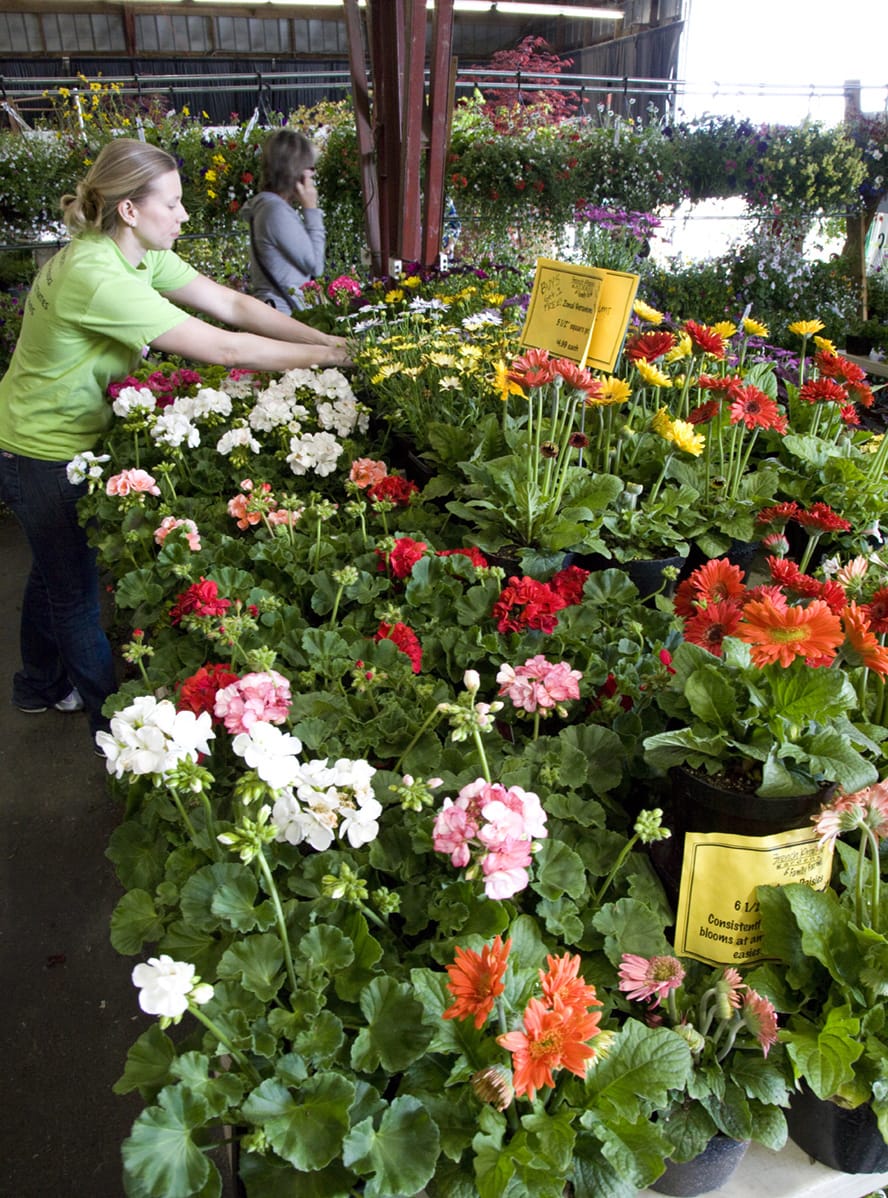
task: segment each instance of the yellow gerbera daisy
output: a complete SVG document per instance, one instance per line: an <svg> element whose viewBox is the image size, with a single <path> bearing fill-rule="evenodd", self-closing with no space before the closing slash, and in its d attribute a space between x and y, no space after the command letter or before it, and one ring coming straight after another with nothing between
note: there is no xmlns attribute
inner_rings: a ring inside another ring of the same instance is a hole
<svg viewBox="0 0 888 1198"><path fill-rule="evenodd" d="M647 304L643 300L636 299L633 304L633 311L640 319L652 324L657 325L661 324L664 318L662 313Z"/></svg>
<svg viewBox="0 0 888 1198"><path fill-rule="evenodd" d="M631 388L627 381L615 376L610 376L601 380L602 388L600 396L590 401L592 405L606 405L619 404L628 400L631 395Z"/></svg>
<svg viewBox="0 0 888 1198"><path fill-rule="evenodd" d="M386 303L390 304L399 302L404 299L405 294L403 288L396 288L386 292L384 298Z"/></svg>
<svg viewBox="0 0 888 1198"><path fill-rule="evenodd" d="M421 285L421 277L414 275L403 280L403 286L414 289Z"/></svg>
<svg viewBox="0 0 888 1198"><path fill-rule="evenodd" d="M693 349L691 339L687 333L683 332L679 336L677 343L664 357L665 363L670 363L691 356Z"/></svg>
<svg viewBox="0 0 888 1198"><path fill-rule="evenodd" d="M634 364L637 371L645 383L655 386L666 388L672 388L672 381L669 376L655 366L639 358Z"/></svg>
<svg viewBox="0 0 888 1198"><path fill-rule="evenodd" d="M712 330L725 340L732 338L738 331L737 325L729 321L721 321L711 326Z"/></svg>
<svg viewBox="0 0 888 1198"><path fill-rule="evenodd" d="M667 408L661 406L652 418L651 425L653 430L666 439L671 439L672 421L669 415Z"/></svg>
<svg viewBox="0 0 888 1198"><path fill-rule="evenodd" d="M769 330L765 325L749 317L742 319L742 327L744 332L749 336L765 337L769 336Z"/></svg>
<svg viewBox="0 0 888 1198"><path fill-rule="evenodd" d="M794 322L788 325L788 330L792 333L802 336L806 336L813 335L821 331L825 327L822 321L818 319L812 320L802 320Z"/></svg>
<svg viewBox="0 0 888 1198"><path fill-rule="evenodd" d="M521 386L509 377L509 365L501 359L495 363L494 374L495 386L501 400L505 403L510 395L526 396Z"/></svg>
<svg viewBox="0 0 888 1198"><path fill-rule="evenodd" d="M694 425L686 421L680 420L673 420L669 438L678 448L694 456L700 456L705 446L705 436L697 431Z"/></svg>
<svg viewBox="0 0 888 1198"><path fill-rule="evenodd" d="M832 341L823 337L815 336L813 339L815 345L817 349L827 354L833 355L837 354L837 349Z"/></svg>

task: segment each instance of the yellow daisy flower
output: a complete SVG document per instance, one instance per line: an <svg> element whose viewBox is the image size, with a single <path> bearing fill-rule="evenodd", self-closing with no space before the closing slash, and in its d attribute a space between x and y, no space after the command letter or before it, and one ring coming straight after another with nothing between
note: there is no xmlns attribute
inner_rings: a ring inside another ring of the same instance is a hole
<svg viewBox="0 0 888 1198"><path fill-rule="evenodd" d="M211 168L208 168L205 174L205 180L208 182L215 182L217 179L217 172Z"/></svg>
<svg viewBox="0 0 888 1198"><path fill-rule="evenodd" d="M833 342L826 338L815 336L813 339L815 346L824 353L834 355L838 352Z"/></svg>
<svg viewBox="0 0 888 1198"><path fill-rule="evenodd" d="M661 406L651 420L651 426L653 430L666 439L670 439L672 428L672 421L669 415L667 408Z"/></svg>
<svg viewBox="0 0 888 1198"><path fill-rule="evenodd" d="M495 363L494 372L494 384L502 402L507 402L510 395L525 397L525 393L519 384L509 377L509 365L501 359Z"/></svg>
<svg viewBox="0 0 888 1198"><path fill-rule="evenodd" d="M602 380L602 392L599 398L591 400L593 404L609 405L623 403L631 397L631 388L627 380L614 376L609 376Z"/></svg>
<svg viewBox="0 0 888 1198"><path fill-rule="evenodd" d="M405 293L402 288L398 288L387 291L384 297L385 302L390 304L402 301L404 299Z"/></svg>
<svg viewBox="0 0 888 1198"><path fill-rule="evenodd" d="M689 422L681 420L673 421L669 438L678 448L694 456L700 456L705 446L705 436L697 431L694 425Z"/></svg>
<svg viewBox="0 0 888 1198"><path fill-rule="evenodd" d="M429 361L433 364L440 367L455 366L458 360L455 354L436 351L428 355Z"/></svg>
<svg viewBox="0 0 888 1198"><path fill-rule="evenodd" d="M382 365L375 375L371 378L371 383L378 384L401 372L402 368L400 364L396 362L390 362Z"/></svg>
<svg viewBox="0 0 888 1198"><path fill-rule="evenodd" d="M693 348L691 340L687 333L683 332L679 335L677 343L664 357L664 362L669 363L681 360L692 355Z"/></svg>
<svg viewBox="0 0 888 1198"><path fill-rule="evenodd" d="M813 335L820 332L825 327L822 321L818 319L805 321L805 320L796 321L788 325L788 330L792 333L802 336Z"/></svg>
<svg viewBox="0 0 888 1198"><path fill-rule="evenodd" d="M403 282L403 286L414 289L421 285L421 281L420 277L415 275L404 279Z"/></svg>
<svg viewBox="0 0 888 1198"><path fill-rule="evenodd" d="M765 325L751 318L743 318L742 325L744 333L749 336L765 337L769 336L769 330Z"/></svg>
<svg viewBox="0 0 888 1198"><path fill-rule="evenodd" d="M726 321L721 321L711 326L713 332L717 333L724 340L728 340L734 336L738 330L737 325L732 322Z"/></svg>
<svg viewBox="0 0 888 1198"><path fill-rule="evenodd" d="M440 388L445 389L458 391L461 390L462 382L458 376L442 376L438 384Z"/></svg>
<svg viewBox="0 0 888 1198"><path fill-rule="evenodd" d="M633 311L636 316L645 321L654 325L660 325L664 318L663 314L643 301L636 298L633 304Z"/></svg>
<svg viewBox="0 0 888 1198"><path fill-rule="evenodd" d="M655 386L666 388L672 388L672 381L669 376L655 366L643 360L639 359L634 364L637 371L645 383Z"/></svg>

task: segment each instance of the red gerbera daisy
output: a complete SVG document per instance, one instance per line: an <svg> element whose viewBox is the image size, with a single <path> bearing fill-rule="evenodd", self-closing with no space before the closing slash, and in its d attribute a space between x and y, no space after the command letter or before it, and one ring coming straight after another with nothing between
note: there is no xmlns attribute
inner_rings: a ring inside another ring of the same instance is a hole
<svg viewBox="0 0 888 1198"><path fill-rule="evenodd" d="M697 425L710 422L719 414L722 405L718 399L710 399L694 407L688 414L687 419L690 424Z"/></svg>
<svg viewBox="0 0 888 1198"><path fill-rule="evenodd" d="M788 427L786 419L779 411L776 402L758 388L751 384L733 389L730 412L731 424L744 423L747 429L760 428L770 429L784 434Z"/></svg>
<svg viewBox="0 0 888 1198"><path fill-rule="evenodd" d="M577 390L583 391L587 397L596 398L600 397L603 391L603 386L600 380L594 377L588 369L582 368L568 359L557 359L553 364L555 371L567 384Z"/></svg>
<svg viewBox="0 0 888 1198"><path fill-rule="evenodd" d="M532 387L544 385L553 381L557 374L554 363L546 349L529 348L525 354L514 359L507 378L525 387Z"/></svg>
<svg viewBox="0 0 888 1198"><path fill-rule="evenodd" d="M503 979L512 942L509 938L504 944L498 934L491 945L485 945L480 954L471 949L456 948L456 961L446 967L449 978L447 988L456 1000L443 1014L444 1019L459 1019L474 1018L475 1028L481 1028L492 1010L496 998L505 991Z"/></svg>
<svg viewBox="0 0 888 1198"><path fill-rule="evenodd" d="M869 385L862 383L850 383L849 386L850 397L862 406L866 408L872 407L875 399L874 393Z"/></svg>
<svg viewBox="0 0 888 1198"><path fill-rule="evenodd" d="M798 393L799 399L809 403L826 402L834 402L840 404L848 403L848 395L847 390L834 380L829 378L821 378L814 380L810 380L803 384Z"/></svg>
<svg viewBox="0 0 888 1198"><path fill-rule="evenodd" d="M624 354L630 361L643 360L649 362L653 362L667 353L677 345L675 334L667 331L650 331L628 339L624 349Z"/></svg>
<svg viewBox="0 0 888 1198"><path fill-rule="evenodd" d="M829 607L831 611L840 614L843 608L847 603L847 594L844 587L834 579L830 579L821 584L819 593L816 597L821 598Z"/></svg>
<svg viewBox="0 0 888 1198"><path fill-rule="evenodd" d="M690 338L695 351L707 353L717 358L724 357L725 350L724 339L712 329L693 320L687 320L684 325L685 331Z"/></svg>
<svg viewBox="0 0 888 1198"><path fill-rule="evenodd" d="M868 604L864 605L867 612L871 627L874 632L881 633L888 632L888 586L875 591Z"/></svg>
<svg viewBox="0 0 888 1198"><path fill-rule="evenodd" d="M697 385L702 389L726 394L734 389L741 381L737 376L711 376L704 374L700 374L697 381Z"/></svg>
<svg viewBox="0 0 888 1198"><path fill-rule="evenodd" d="M816 502L806 510L802 509L796 515L797 521L804 526L819 531L849 531L852 525L823 502Z"/></svg>
<svg viewBox="0 0 888 1198"><path fill-rule="evenodd" d="M744 571L726 558L719 558L709 560L693 571L687 580L696 592L697 605L715 603L726 599L731 600L739 598L744 593Z"/></svg>
<svg viewBox="0 0 888 1198"><path fill-rule="evenodd" d="M742 608L737 602L725 600L713 603L701 609L693 616L685 621L683 632L685 640L703 647L716 656L721 656L723 639L727 636L734 636L742 615Z"/></svg>
<svg viewBox="0 0 888 1198"><path fill-rule="evenodd" d="M760 524L784 524L798 514L799 506L795 501L786 501L775 505L761 509L756 517L756 522Z"/></svg>
<svg viewBox="0 0 888 1198"><path fill-rule="evenodd" d="M766 599L751 601L744 606L742 618L734 635L750 645L752 663L760 668L775 661L787 668L795 657L830 660L844 640L844 635L839 617L832 613L825 602L815 599L807 607L795 606L780 607Z"/></svg>

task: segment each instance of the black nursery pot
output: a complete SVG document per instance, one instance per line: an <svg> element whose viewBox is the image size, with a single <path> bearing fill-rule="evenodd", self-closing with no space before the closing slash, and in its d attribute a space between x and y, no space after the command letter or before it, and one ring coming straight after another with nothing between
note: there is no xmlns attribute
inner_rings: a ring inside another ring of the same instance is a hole
<svg viewBox="0 0 888 1198"><path fill-rule="evenodd" d="M702 1153L690 1161L683 1163L668 1161L664 1173L650 1186L651 1190L678 1198L691 1198L714 1191L725 1185L741 1163L749 1145L749 1141L737 1141L717 1132Z"/></svg>
<svg viewBox="0 0 888 1198"><path fill-rule="evenodd" d="M852 1109L841 1107L832 1101L820 1099L803 1081L801 1091L793 1092L786 1116L789 1134L793 1142L815 1160L841 1173L888 1173L888 1146L880 1134L876 1118L870 1106L865 1104Z"/></svg>
<svg viewBox="0 0 888 1198"><path fill-rule="evenodd" d="M794 829L808 827L812 817L829 798L834 787L811 794L777 798L763 798L753 793L722 785L717 776L708 777L680 766L670 769L670 796L666 804L663 823L673 831L669 839L652 844L649 850L651 859L672 901L677 902L682 870L685 833L723 833L751 837L763 837Z"/></svg>

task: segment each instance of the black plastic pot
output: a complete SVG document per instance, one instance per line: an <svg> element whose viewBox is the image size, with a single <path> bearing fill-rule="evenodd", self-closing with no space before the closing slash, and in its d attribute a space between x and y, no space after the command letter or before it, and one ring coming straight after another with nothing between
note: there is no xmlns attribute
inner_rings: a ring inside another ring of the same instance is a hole
<svg viewBox="0 0 888 1198"><path fill-rule="evenodd" d="M844 1108L829 1100L821 1100L803 1081L801 1090L793 1093L786 1115L789 1135L793 1142L815 1160L841 1173L888 1173L888 1145L880 1134L876 1118L871 1108L867 1104L851 1109Z"/></svg>
<svg viewBox="0 0 888 1198"><path fill-rule="evenodd" d="M689 1162L681 1163L668 1161L664 1173L649 1187L654 1191L679 1198L690 1198L716 1190L725 1185L741 1163L749 1145L749 1141L736 1141L718 1132L709 1143L702 1153Z"/></svg>

